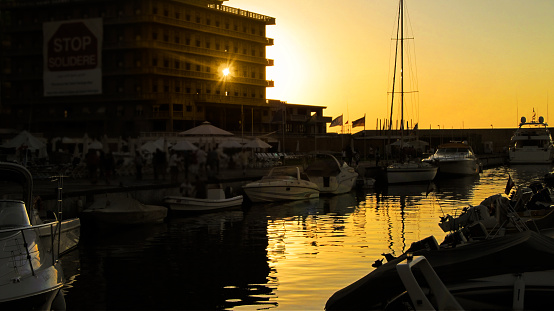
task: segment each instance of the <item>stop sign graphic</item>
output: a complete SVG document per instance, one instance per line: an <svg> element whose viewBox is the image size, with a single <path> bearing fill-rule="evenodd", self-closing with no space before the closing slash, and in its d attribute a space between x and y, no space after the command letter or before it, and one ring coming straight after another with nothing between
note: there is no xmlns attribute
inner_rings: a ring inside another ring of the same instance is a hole
<svg viewBox="0 0 554 311"><path fill-rule="evenodd" d="M98 40L91 30L82 22L62 23L52 36L47 43L47 66L50 71L67 71L93 69L97 67L99 59L98 54Z"/></svg>

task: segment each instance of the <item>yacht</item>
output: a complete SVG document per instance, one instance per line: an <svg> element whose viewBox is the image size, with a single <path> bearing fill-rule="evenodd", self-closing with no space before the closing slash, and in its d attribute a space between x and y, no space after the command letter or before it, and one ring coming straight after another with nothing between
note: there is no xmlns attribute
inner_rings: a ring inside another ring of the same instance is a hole
<svg viewBox="0 0 554 311"><path fill-rule="evenodd" d="M438 174L459 175L475 175L480 173L480 166L478 158L475 155L472 149L468 144L461 142L452 142L440 145L439 145L435 153L423 161L434 163L438 166Z"/></svg>
<svg viewBox="0 0 554 311"><path fill-rule="evenodd" d="M320 193L337 194L346 193L351 191L356 182L358 175L354 168L345 163L341 164L332 154L322 153L318 153L308 157L308 161L310 162L304 170L310 181L317 185Z"/></svg>
<svg viewBox="0 0 554 311"><path fill-rule="evenodd" d="M42 224L35 224L31 215L33 196L33 180L30 172L23 166L12 163L0 162L0 178L2 182L0 205L0 283L2 287L0 294L0 310L22 309L29 310L36 310L65 309L65 301L61 290L64 284L64 277L59 256L59 247L54 246L60 243L61 225L59 221ZM41 233L45 230L49 230L52 234L46 236Z"/></svg>
<svg viewBox="0 0 554 311"><path fill-rule="evenodd" d="M547 125L544 121L544 119L541 115L537 123L533 117L532 122L527 122L526 118L522 117L518 128L515 132L511 139L509 150L509 162L512 164L547 164L552 163L553 157L553 143L551 135Z"/></svg>
<svg viewBox="0 0 554 311"><path fill-rule="evenodd" d="M316 184L308 180L307 176L301 172L299 167L293 166L282 166L272 168L269 173L260 180L244 185L243 189L248 197L253 202L267 202L291 200L299 200L317 198L319 197L319 190Z"/></svg>

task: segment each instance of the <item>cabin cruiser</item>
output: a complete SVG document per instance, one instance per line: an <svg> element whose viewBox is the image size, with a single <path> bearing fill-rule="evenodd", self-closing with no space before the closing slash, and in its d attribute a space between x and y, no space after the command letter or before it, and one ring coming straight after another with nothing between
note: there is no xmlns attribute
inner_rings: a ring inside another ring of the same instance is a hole
<svg viewBox="0 0 554 311"><path fill-rule="evenodd" d="M61 225L59 221L42 224L35 224L31 216L33 189L33 182L31 174L26 168L17 164L0 162L0 179L4 182L0 202L0 283L2 287L0 294L0 309L4 310L21 309L38 309L45 310L65 308L65 301L61 290L64 284L64 277L59 256L59 248L53 246L60 243L60 238ZM14 190L14 183L21 187L22 191ZM43 230L52 232L48 235L42 235Z"/></svg>
<svg viewBox="0 0 554 311"><path fill-rule="evenodd" d="M299 200L317 198L319 197L319 192L318 185L308 180L307 176L301 172L299 167L293 166L282 166L272 168L269 173L260 180L244 185L243 189L248 197L253 202L268 202L290 200Z"/></svg>
<svg viewBox="0 0 554 311"><path fill-rule="evenodd" d="M345 163L341 164L332 154L322 153L318 153L307 158L309 162L304 171L308 177L310 181L314 183L318 186L320 193L338 194L350 192L356 183L358 175L354 168Z"/></svg>
<svg viewBox="0 0 554 311"><path fill-rule="evenodd" d="M548 126L544 121L544 119L541 115L537 123L534 119L530 122L527 122L526 118L522 116L519 127L511 138L509 150L509 162L512 164L547 164L552 163L554 152L553 142Z"/></svg>
<svg viewBox="0 0 554 311"><path fill-rule="evenodd" d="M472 149L468 144L460 142L451 142L445 144L439 145L435 153L428 158L423 160L425 162L435 163L438 167L438 174L457 175L475 175L480 173L480 166L478 158L475 155Z"/></svg>

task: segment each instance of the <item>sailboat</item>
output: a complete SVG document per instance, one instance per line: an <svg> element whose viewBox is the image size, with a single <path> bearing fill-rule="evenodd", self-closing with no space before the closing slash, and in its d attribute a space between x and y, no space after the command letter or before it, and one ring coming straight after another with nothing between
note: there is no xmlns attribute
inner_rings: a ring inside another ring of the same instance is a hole
<svg viewBox="0 0 554 311"><path fill-rule="evenodd" d="M426 162L418 161L416 162L400 162L394 163L386 167L387 182L390 184L406 183L423 182L428 182L434 179L437 173L438 167ZM400 59L400 69L399 73L400 77L401 115L401 140L400 149L403 150L404 134L404 67L404 40L407 40L404 36L404 1L400 0L398 19L398 25L396 41L396 50L392 90L391 113L389 125L389 138L391 133L393 108L395 91L395 84L397 72L397 63ZM400 57L398 57L398 50L400 42Z"/></svg>

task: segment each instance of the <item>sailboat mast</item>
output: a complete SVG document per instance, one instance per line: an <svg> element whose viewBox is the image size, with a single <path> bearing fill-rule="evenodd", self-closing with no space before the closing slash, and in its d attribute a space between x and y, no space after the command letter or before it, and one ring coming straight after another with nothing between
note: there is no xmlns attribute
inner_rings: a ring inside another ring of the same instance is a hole
<svg viewBox="0 0 554 311"><path fill-rule="evenodd" d="M400 50L400 54L401 66L400 70L401 90L401 128L400 126L401 134L401 147L403 142L404 124L404 82L403 78L404 52L404 31L403 10L404 12L403 4L403 0L400 0L400 44L401 42Z"/></svg>

